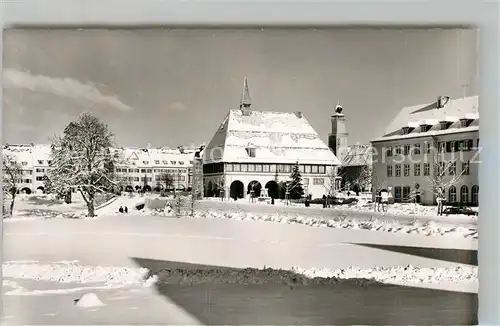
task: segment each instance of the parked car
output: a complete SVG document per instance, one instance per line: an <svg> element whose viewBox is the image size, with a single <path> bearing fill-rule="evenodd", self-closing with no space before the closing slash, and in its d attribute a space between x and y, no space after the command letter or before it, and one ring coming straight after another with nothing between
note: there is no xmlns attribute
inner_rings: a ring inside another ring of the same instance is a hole
<svg viewBox="0 0 500 326"><path fill-rule="evenodd" d="M444 209L443 214L446 215L458 215L462 214L463 215L474 216L478 216L478 212L466 207L448 207Z"/></svg>

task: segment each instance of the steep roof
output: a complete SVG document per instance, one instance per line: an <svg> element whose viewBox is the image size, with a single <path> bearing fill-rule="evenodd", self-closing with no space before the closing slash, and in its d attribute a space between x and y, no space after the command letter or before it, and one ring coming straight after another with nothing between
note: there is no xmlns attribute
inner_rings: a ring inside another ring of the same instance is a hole
<svg viewBox="0 0 500 326"><path fill-rule="evenodd" d="M298 161L303 164L313 164L340 165L340 162L328 147L321 139L303 115L299 112L295 113L264 111L250 111L244 114L242 110L230 110L204 151L204 163L225 162L285 163L294 163ZM252 147L255 151L255 157L250 156L249 152Z"/></svg>
<svg viewBox="0 0 500 326"><path fill-rule="evenodd" d="M471 96L463 98L448 100L444 106L438 108L438 101L426 104L422 104L403 108L386 129L382 136L372 140L372 142L429 136L434 136L442 134L447 134L476 131L479 130L479 96ZM448 125L443 129L439 123L443 121L448 122ZM422 131L419 125L429 125L428 129ZM469 121L466 125L461 125L461 119L465 119ZM402 133L403 127L409 127L406 133Z"/></svg>
<svg viewBox="0 0 500 326"><path fill-rule="evenodd" d="M403 127L408 126L413 127L423 122L433 125L437 124L442 120L455 121L461 118L472 117L479 118L479 96L472 96L468 97L455 99L450 99L443 108L437 108L437 101L425 104L421 104L413 106L404 107L388 126L383 135L389 135L395 133Z"/></svg>
<svg viewBox="0 0 500 326"><path fill-rule="evenodd" d="M342 166L358 166L371 165L372 161L372 146L369 144L364 144L362 145L354 145L348 146L348 150L342 162Z"/></svg>

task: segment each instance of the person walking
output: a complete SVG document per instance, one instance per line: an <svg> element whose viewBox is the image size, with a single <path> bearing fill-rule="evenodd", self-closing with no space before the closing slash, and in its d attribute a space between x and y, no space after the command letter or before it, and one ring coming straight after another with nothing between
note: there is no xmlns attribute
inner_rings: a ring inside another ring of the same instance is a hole
<svg viewBox="0 0 500 326"><path fill-rule="evenodd" d="M438 216L442 216L443 215L444 199L444 194L442 188L438 188L438 190L437 199L436 199L438 207L437 208L437 214Z"/></svg>
<svg viewBox="0 0 500 326"><path fill-rule="evenodd" d="M326 195L323 195L322 198L323 208L326 208L327 206L327 199Z"/></svg>

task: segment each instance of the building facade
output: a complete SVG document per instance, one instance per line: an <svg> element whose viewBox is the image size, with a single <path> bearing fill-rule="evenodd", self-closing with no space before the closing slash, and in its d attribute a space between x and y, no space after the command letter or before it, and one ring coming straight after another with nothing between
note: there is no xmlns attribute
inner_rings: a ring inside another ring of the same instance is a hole
<svg viewBox="0 0 500 326"><path fill-rule="evenodd" d="M172 189L187 190L191 187L193 175L193 165L194 149L184 149L181 145L178 149L156 148L115 148L119 158L115 168L115 181L123 191L159 191L168 187ZM26 145L4 145L3 152L13 157L19 164L22 169L22 177L19 181L18 187L22 193L45 192L44 178L50 168L50 145L38 144L28 144ZM170 182L164 182L164 174L169 175Z"/></svg>
<svg viewBox="0 0 500 326"><path fill-rule="evenodd" d="M293 167L298 164L306 196L319 197L333 191L337 168L340 162L327 146L321 140L301 112L290 113L284 112L258 111L252 110L248 85L245 79L243 94L239 109L229 111L205 149L203 160L204 190L206 196L222 196L235 199L244 198L252 192L256 196L268 196L274 198L284 198L284 185L290 178Z"/></svg>
<svg viewBox="0 0 500 326"><path fill-rule="evenodd" d="M341 165L338 170L338 174L340 179L340 188L343 190L351 190L355 192L367 191L371 190L371 169L372 149L371 144L362 144L348 145L348 135L347 120L342 107L339 103L335 108L335 112L331 117L331 133L329 134L328 143L331 150L340 161Z"/></svg>
<svg viewBox="0 0 500 326"><path fill-rule="evenodd" d="M478 96L451 100L447 97L439 97L436 102L404 108L389 125L383 136L373 140L372 145L374 150L373 163L373 182L374 197L378 192L385 190L391 193L395 202L414 201L424 204L435 204L439 189L443 189L446 202L451 205L458 204L476 206L479 202L478 170L480 161Z"/></svg>

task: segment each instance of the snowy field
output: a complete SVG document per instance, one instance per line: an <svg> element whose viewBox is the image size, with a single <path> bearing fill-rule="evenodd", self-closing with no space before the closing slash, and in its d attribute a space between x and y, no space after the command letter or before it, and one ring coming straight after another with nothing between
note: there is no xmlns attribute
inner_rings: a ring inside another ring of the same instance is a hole
<svg viewBox="0 0 500 326"><path fill-rule="evenodd" d="M7 324L74 324L76 319L81 324L254 324L330 324L335 310L335 324L468 324L476 322L477 264L477 242L474 228L475 220L467 217L444 218L430 217L426 220L393 216L368 217L357 212L345 217L325 216L322 208L311 208L304 213L305 208L282 206L270 214L268 206L246 204L202 202L198 204L195 218L173 218L160 213L135 211L131 208L144 199L120 197L97 210L98 217L93 219L57 218L42 219L36 216L24 220L19 217L4 224L4 313L3 322ZM65 212L78 213L84 208L77 201L71 205L52 203L52 209L66 208ZM27 200L19 203L20 210L39 205ZM126 215L116 213L119 205L128 205L130 213ZM83 298L76 306L74 301L87 292L97 295ZM454 228L453 232L443 232L445 227ZM213 311L207 315L207 304ZM360 301L365 306L361 312Z"/></svg>

